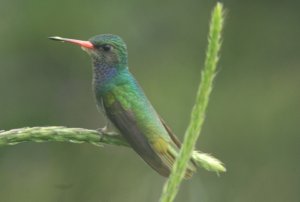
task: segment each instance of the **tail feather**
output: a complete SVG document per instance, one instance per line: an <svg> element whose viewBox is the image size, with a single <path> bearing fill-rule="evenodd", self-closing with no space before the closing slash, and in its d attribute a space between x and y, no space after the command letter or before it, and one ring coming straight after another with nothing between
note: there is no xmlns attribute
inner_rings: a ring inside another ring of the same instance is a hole
<svg viewBox="0 0 300 202"><path fill-rule="evenodd" d="M176 158L178 154L178 152L173 149L170 145L166 151L167 152L157 152L158 155L166 166L171 170L174 164ZM196 170L196 168L192 161L191 160L188 164L185 174L184 178L186 179L191 178L193 174Z"/></svg>
<svg viewBox="0 0 300 202"><path fill-rule="evenodd" d="M175 147L176 145L177 149L180 149L181 147L181 143L179 139L177 137L173 132L171 129L165 122L161 117L160 119L162 123L169 135ZM189 163L186 171L185 178L190 178L196 170L196 164L194 159L192 158ZM172 161L176 161L175 160L176 155L177 157L178 152L174 150L175 148L170 148L169 150L171 149L170 154L174 157L172 157L174 160Z"/></svg>

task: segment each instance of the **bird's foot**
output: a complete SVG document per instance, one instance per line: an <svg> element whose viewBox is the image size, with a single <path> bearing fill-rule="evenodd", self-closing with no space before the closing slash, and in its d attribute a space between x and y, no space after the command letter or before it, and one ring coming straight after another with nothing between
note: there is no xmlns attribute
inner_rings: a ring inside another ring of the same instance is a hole
<svg viewBox="0 0 300 202"><path fill-rule="evenodd" d="M109 136L111 136L120 135L118 134L117 133L113 131L109 131L109 126L108 128L109 124L108 124L102 128L95 129L102 135Z"/></svg>
<svg viewBox="0 0 300 202"><path fill-rule="evenodd" d="M102 128L95 129L101 133L105 133L108 132L108 128L107 125Z"/></svg>

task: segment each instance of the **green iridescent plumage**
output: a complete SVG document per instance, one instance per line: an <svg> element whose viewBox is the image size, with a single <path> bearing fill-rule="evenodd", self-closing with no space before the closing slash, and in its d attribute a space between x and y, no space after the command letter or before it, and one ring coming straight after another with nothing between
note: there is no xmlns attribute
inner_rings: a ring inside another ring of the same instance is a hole
<svg viewBox="0 0 300 202"><path fill-rule="evenodd" d="M161 119L150 103L137 82L128 69L127 54L126 45L120 37L115 35L105 34L93 37L88 41L82 41L57 37L51 38L53 39L78 44L91 56L92 60L94 74L93 83L94 91L97 101L98 107L102 109L113 124L121 133L133 148L142 158L146 162L155 170L160 174L164 176L168 176L178 153L180 143L167 125ZM192 159L188 166L185 177L189 178L196 169Z"/></svg>

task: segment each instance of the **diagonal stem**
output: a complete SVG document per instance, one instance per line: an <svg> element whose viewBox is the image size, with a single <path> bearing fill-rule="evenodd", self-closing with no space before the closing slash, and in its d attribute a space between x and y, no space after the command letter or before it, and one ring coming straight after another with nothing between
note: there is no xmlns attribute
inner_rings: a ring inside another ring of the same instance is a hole
<svg viewBox="0 0 300 202"><path fill-rule="evenodd" d="M201 130L205 117L205 112L209 99L210 94L212 90L213 80L215 76L215 72L217 64L219 58L218 56L221 45L221 33L223 25L223 7L221 3L217 3L213 11L210 25L209 34L208 45L204 67L204 69L201 75L201 83L199 86L196 98L196 101L192 111L191 118L189 125L186 131L184 140L178 157L174 165L171 173L168 180L166 181L160 201L163 202L172 202L175 198L177 194L180 184L184 176L185 171L187 167L188 162L192 156L193 151L197 140L200 134Z"/></svg>

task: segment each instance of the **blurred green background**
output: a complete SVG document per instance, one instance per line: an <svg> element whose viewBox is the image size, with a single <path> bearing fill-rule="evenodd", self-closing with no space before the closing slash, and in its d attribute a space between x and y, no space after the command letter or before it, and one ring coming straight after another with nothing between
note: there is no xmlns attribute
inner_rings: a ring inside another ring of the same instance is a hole
<svg viewBox="0 0 300 202"><path fill-rule="evenodd" d="M50 41L46 37L55 35L83 39L102 33L113 33L121 36L128 44L130 69L138 80L156 109L181 138L189 121L189 117L204 60L210 12L217 1L156 1L116 1L78 1L0 0L0 129L9 129L30 126L46 126L57 125L97 129L105 125L104 116L97 112L91 86L92 71L89 57L77 47ZM300 123L300 58L300 1L283 1L259 0L245 1L229 0L223 2L227 10L223 44L220 65L207 113L205 125L197 145L198 149L212 154L221 159L229 171L219 177L202 169L190 180L183 183L176 201L201 202L300 202L300 170ZM99 148L88 144L54 143L24 143L19 145L0 148L0 202L31 202L35 201L56 202L153 202L158 200L165 179L153 171L131 149L109 146Z"/></svg>

